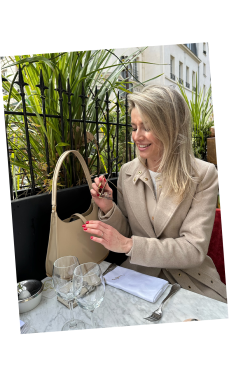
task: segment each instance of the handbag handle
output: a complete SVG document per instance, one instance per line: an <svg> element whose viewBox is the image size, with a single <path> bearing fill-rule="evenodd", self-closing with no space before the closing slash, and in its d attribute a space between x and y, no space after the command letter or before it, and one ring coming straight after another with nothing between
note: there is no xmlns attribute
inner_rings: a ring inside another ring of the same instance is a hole
<svg viewBox="0 0 229 375"><path fill-rule="evenodd" d="M57 162L54 172L53 176L52 193L52 211L56 211L57 203L56 205L57 191L57 182L60 169L61 166L64 160L67 156L68 154L73 153L78 159L82 167L89 186L90 191L92 188L92 183L90 174L87 166L85 161L82 156L78 151L74 150L68 150L70 151L65 151L60 157Z"/></svg>

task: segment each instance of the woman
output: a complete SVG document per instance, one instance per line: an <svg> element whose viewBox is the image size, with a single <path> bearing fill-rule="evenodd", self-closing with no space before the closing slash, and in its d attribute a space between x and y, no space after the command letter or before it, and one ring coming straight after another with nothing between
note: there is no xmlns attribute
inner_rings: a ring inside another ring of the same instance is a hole
<svg viewBox="0 0 229 375"><path fill-rule="evenodd" d="M92 234L91 240L104 245L109 250L120 253L125 253L128 257L122 266L150 275L166 279L171 283L178 282L183 288L226 303L226 286L222 283L212 260L207 255L215 214L218 186L217 171L214 165L195 158L193 154L191 139L191 119L189 109L184 99L176 90L169 87L155 86L146 86L142 92L129 95L129 106L131 113L132 137L136 146L138 157L122 166L118 180L118 205L111 201L104 198L100 198L98 193L105 182L105 177L96 178L91 194L95 202L99 207L99 221L89 221L83 229ZM112 189L107 185L105 191L112 195Z"/></svg>

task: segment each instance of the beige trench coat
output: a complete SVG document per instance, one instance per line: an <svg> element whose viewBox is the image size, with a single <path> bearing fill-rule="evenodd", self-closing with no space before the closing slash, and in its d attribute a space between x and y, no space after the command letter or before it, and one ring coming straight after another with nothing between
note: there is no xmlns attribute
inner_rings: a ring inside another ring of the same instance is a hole
<svg viewBox="0 0 229 375"><path fill-rule="evenodd" d="M218 187L217 171L214 165L195 158L200 182L194 185L189 195L178 204L173 197L165 196L163 189L163 181L161 177L156 179L157 191L157 197L155 198L152 181L144 160L141 161L137 158L132 161L123 165L120 171L118 181L118 205L114 204L113 209L106 215L99 209L98 219L114 227L125 237L132 237L133 245L129 258L121 265L126 268L130 268L142 273L158 277L163 277L172 283L177 282L185 289L226 303L226 287L221 281L218 273L211 259L207 254L215 216L216 203Z"/></svg>

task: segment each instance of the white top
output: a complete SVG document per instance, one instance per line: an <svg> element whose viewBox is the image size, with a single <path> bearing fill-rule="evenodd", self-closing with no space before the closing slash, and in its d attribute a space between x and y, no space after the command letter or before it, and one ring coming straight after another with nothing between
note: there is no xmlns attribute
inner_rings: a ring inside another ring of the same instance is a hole
<svg viewBox="0 0 229 375"><path fill-rule="evenodd" d="M161 174L158 172L156 172L149 170L150 175L153 183L153 185L155 196L156 198L156 177Z"/></svg>

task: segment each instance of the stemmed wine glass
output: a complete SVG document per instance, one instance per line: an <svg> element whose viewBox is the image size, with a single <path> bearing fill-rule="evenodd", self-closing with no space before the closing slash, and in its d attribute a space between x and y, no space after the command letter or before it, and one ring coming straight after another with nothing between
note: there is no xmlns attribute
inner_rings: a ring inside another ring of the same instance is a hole
<svg viewBox="0 0 229 375"><path fill-rule="evenodd" d="M91 312L91 322L93 328L97 328L100 326L95 322L93 313L95 309L99 307L102 302L104 298L105 290L105 284L101 269L99 265L93 262L89 262L80 265L75 268L74 272L73 281L73 285L74 295L79 305L82 309L87 310Z"/></svg>
<svg viewBox="0 0 229 375"><path fill-rule="evenodd" d="M85 328L84 322L74 319L73 309L73 305L75 298L73 294L73 282L72 282L74 270L79 264L77 257L73 256L65 256L58 259L54 263L53 268L53 272L52 277L55 290L58 296L68 302L70 309L70 313L71 319L64 324L62 331L75 330Z"/></svg>

